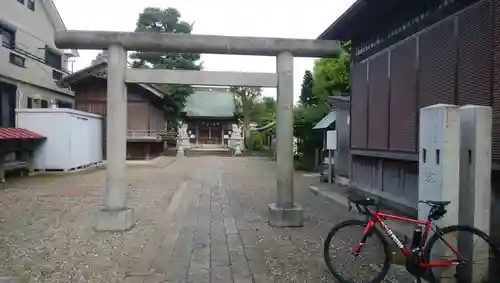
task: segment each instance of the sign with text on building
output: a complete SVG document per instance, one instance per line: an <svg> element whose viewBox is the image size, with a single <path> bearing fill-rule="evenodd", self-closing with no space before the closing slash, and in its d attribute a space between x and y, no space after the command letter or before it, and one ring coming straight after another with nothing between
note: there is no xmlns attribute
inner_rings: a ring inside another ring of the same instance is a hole
<svg viewBox="0 0 500 283"><path fill-rule="evenodd" d="M327 131L326 142L326 149L329 150L337 150L337 131L335 130L329 130L331 131Z"/></svg>

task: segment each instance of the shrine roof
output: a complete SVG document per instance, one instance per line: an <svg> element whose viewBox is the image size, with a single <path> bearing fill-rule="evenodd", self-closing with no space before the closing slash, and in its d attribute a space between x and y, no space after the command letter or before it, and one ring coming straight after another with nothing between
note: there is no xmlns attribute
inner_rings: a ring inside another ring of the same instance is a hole
<svg viewBox="0 0 500 283"><path fill-rule="evenodd" d="M234 94L227 88L194 88L194 93L187 97L184 110L186 117L198 117L229 118L235 116L236 108L234 97Z"/></svg>

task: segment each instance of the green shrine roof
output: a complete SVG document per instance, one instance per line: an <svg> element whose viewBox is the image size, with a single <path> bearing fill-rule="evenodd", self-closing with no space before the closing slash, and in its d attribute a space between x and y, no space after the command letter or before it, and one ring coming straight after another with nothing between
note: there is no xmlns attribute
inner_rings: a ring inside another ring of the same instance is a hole
<svg viewBox="0 0 500 283"><path fill-rule="evenodd" d="M225 88L194 88L194 93L187 97L184 109L187 117L209 117L226 118L233 117L236 111L236 107L234 99L234 94Z"/></svg>
<svg viewBox="0 0 500 283"><path fill-rule="evenodd" d="M330 125L336 121L336 112L337 111L333 110L330 112L317 123L313 128L314 129L325 129L329 127L330 127Z"/></svg>

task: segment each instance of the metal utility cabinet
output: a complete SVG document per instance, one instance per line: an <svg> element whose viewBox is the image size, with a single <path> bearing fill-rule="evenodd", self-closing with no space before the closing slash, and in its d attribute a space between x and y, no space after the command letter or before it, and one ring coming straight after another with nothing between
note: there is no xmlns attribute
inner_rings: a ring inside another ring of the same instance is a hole
<svg viewBox="0 0 500 283"><path fill-rule="evenodd" d="M47 137L46 141L34 154L34 170L59 171L66 171L78 169L94 164L102 162L102 124L103 118L99 115L70 109L56 108L49 109L16 109L16 119L17 127L24 128L35 132Z"/></svg>

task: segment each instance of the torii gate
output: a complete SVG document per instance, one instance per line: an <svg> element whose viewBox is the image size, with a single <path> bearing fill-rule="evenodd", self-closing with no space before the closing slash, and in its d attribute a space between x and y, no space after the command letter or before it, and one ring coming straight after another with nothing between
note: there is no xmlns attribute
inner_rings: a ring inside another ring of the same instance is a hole
<svg viewBox="0 0 500 283"><path fill-rule="evenodd" d="M95 217L94 229L101 231L122 231L130 229L136 224L133 209L126 207L126 159L127 107L126 82L141 83L203 85L240 86L277 87L277 202L269 204L270 222L276 226L287 227L302 226L303 220L302 207L294 202L293 175L293 57L336 57L340 50L340 44L336 41L272 38L219 36L213 35L194 35L162 33L109 32L101 31L57 31L55 37L55 45L61 49L107 49L109 53L108 61L107 110L107 180L103 206L98 211ZM259 73L161 70L155 69L126 69L127 50L139 51L246 55L277 56L277 73Z"/></svg>

